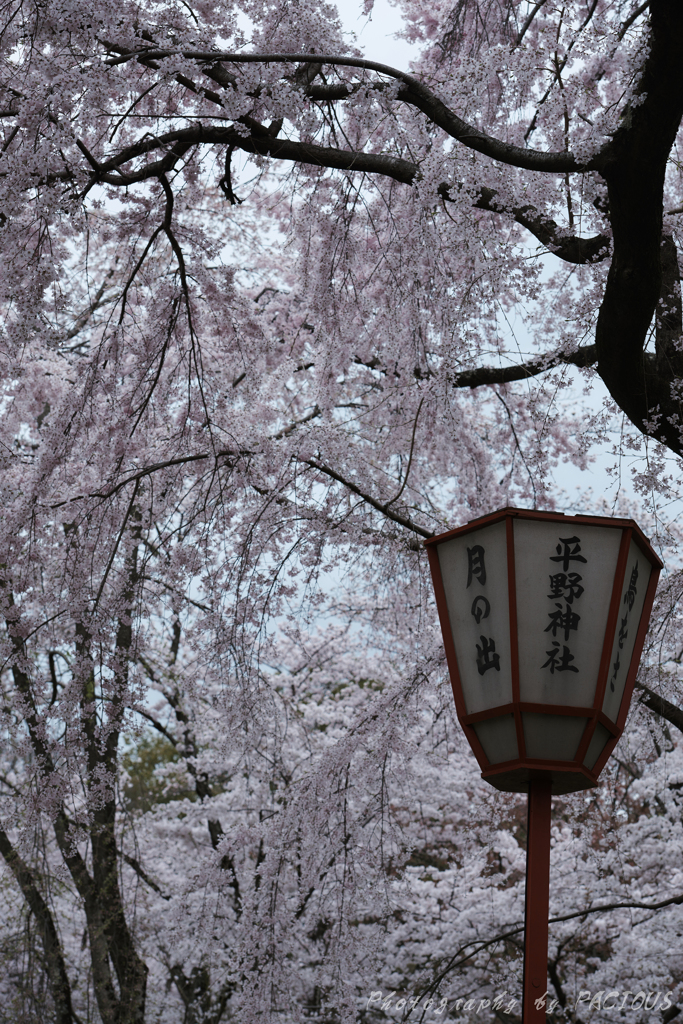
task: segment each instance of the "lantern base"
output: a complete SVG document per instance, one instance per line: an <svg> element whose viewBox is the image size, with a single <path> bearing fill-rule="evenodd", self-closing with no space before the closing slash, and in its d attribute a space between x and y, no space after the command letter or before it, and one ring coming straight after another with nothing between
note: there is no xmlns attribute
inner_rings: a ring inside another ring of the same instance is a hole
<svg viewBox="0 0 683 1024"><path fill-rule="evenodd" d="M599 784L586 773L572 769L562 770L554 766L547 771L539 771L538 767L519 766L515 768L507 768L497 771L493 768L481 773L481 777L492 786L502 792L523 793L529 793L529 782L538 778L551 776L551 795L556 796L566 795L575 792L594 788Z"/></svg>

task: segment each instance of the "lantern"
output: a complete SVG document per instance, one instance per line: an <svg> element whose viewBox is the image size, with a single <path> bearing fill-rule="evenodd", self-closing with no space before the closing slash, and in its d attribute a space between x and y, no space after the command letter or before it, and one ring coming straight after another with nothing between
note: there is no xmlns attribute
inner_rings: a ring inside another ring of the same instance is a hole
<svg viewBox="0 0 683 1024"><path fill-rule="evenodd" d="M565 794L594 786L623 730L662 563L633 520L579 516L505 508L426 542L458 717L487 782L503 792L526 792L531 778L550 780L552 794Z"/></svg>
<svg viewBox="0 0 683 1024"><path fill-rule="evenodd" d="M527 867L523 983L523 1024L546 1024L551 797L593 787L623 730L662 564L633 520L577 516L505 508L426 542L458 717L482 770L482 778L501 791L528 793Z"/></svg>

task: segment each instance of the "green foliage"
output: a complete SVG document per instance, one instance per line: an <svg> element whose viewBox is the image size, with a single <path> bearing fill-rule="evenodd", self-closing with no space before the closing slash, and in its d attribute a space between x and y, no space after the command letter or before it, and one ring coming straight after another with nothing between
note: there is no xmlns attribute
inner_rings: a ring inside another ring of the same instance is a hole
<svg viewBox="0 0 683 1024"><path fill-rule="evenodd" d="M181 758L173 744L162 736L149 735L142 738L122 755L121 763L129 778L123 789L123 797L126 807L130 810L142 813L151 810L154 806L185 798L196 800L195 788L188 786L184 770L179 763ZM167 771L174 765L178 765L177 771Z"/></svg>

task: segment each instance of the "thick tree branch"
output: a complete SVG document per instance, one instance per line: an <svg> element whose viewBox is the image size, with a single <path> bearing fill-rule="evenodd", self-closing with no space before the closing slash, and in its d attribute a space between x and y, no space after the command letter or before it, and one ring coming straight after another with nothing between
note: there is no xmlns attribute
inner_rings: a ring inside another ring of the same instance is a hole
<svg viewBox="0 0 683 1024"><path fill-rule="evenodd" d="M561 230L555 221L541 213L533 205L515 206L508 209L502 207L495 189L481 188L473 204L476 208L506 215L511 214L517 223L524 227L555 255L567 262L575 264L582 264L598 262L607 258L610 253L611 239L606 235L600 234L585 239ZM452 193L456 190L451 186L448 192Z"/></svg>
<svg viewBox="0 0 683 1024"><path fill-rule="evenodd" d="M609 247L609 239L602 235L589 239L582 239L561 233L554 221L542 215L531 205L514 207L510 210L516 221L526 228L560 258L573 263L591 262L606 257ZM361 87L360 83L352 85L346 83L312 84L322 68L320 63L305 63L299 66L292 79L310 100L328 102L350 100ZM204 67L203 72L225 88L235 88L238 80L220 64L215 64L208 68ZM497 191L489 188L482 188L474 204L477 208L498 212L506 212L496 203ZM185 76L177 75L175 80L197 94L201 94L212 102L222 106L220 96L212 91L199 88ZM404 181L411 175L411 184L419 172L418 165L405 161L406 169ZM450 199L450 193L460 188L443 183L438 192L446 199ZM380 92L385 91L387 83L379 82L361 86ZM153 68L158 68L158 64L150 58L139 58L141 64ZM245 122L263 133L264 128L252 119L244 118ZM270 126L266 131L271 136L279 134L281 123L275 133ZM397 98L410 102L410 96L399 93ZM237 146L232 143L227 150L228 154ZM538 10L546 0L536 5ZM126 59L130 58L130 52L126 50ZM527 29L533 14L522 33Z"/></svg>
<svg viewBox="0 0 683 1024"><path fill-rule="evenodd" d="M279 53L253 54L147 48L137 52L126 53L110 61L113 66L133 59L146 63L180 55L186 59L209 64L213 67L220 63L288 63L338 66L373 71L401 82L397 98L417 107L448 134L467 147L500 162L524 169L551 172L572 172L592 169L597 158L593 158L583 164L578 162L570 152L545 152L523 148L497 140L466 122L446 106L432 90L413 75L384 64L359 58L337 55Z"/></svg>
<svg viewBox="0 0 683 1024"><path fill-rule="evenodd" d="M102 790L93 812L94 827L90 829L94 883L98 891L110 959L114 966L120 990L119 1019L129 1024L144 1024L148 967L138 954L126 917L119 880L118 851L116 841L116 804L114 783L117 775L120 734L127 703L126 699L133 632L133 604L139 579L138 575L137 538L139 530L134 524L131 530L134 540L125 563L126 580L121 597L124 610L118 621L116 637L113 686L106 728L98 730L97 746L93 753L97 760L96 769L90 769L89 782L97 784ZM140 520L139 512L132 508L134 494L119 534L120 541L127 519Z"/></svg>
<svg viewBox="0 0 683 1024"><path fill-rule="evenodd" d="M527 32L539 11L545 4L547 0L539 0L535 4L521 28L515 41L513 46L513 50L518 48L521 44Z"/></svg>
<svg viewBox="0 0 683 1024"><path fill-rule="evenodd" d="M74 1024L78 1019L73 1010L70 984L60 942L51 912L36 884L32 871L14 848L5 831L0 828L0 853L13 874L31 912L35 917L43 946L46 967L55 1007L55 1024Z"/></svg>
<svg viewBox="0 0 683 1024"><path fill-rule="evenodd" d="M624 22L621 27L618 34L618 39L621 40L634 22L649 8L650 0L645 0Z"/></svg>
<svg viewBox="0 0 683 1024"><path fill-rule="evenodd" d="M600 171L608 185L610 219L614 236L614 254L597 324L598 371L615 401L641 432L652 435L679 454L683 451L679 426L682 405L672 386L675 377L663 371L662 361L643 352L659 299L671 301L663 292L663 263L670 259L667 246L662 246L663 190L667 161L683 116L683 5L665 0L651 0L651 47L643 68L635 104L626 111Z"/></svg>
<svg viewBox="0 0 683 1024"><path fill-rule="evenodd" d="M95 180L119 187L161 176L193 147L203 145L219 145L256 155L319 167L384 176L411 186L419 177L419 164L402 158L384 154L367 153L277 138L262 124L250 117L240 119L251 132L249 136L242 135L234 127L197 125L141 140L98 164ZM574 264L592 263L609 256L610 238L601 234L585 239L563 231L554 221L529 204L514 206L508 210L499 200L497 190L482 186L474 197L472 205L476 208L506 216L510 215L559 258ZM132 172L125 172L121 169L126 163L159 149L167 150L167 155ZM442 182L438 190L443 200L450 200L460 191L461 185Z"/></svg>
<svg viewBox="0 0 683 1024"><path fill-rule="evenodd" d="M537 376L559 365L567 364L582 367L594 365L597 360L597 352L595 344L579 348L573 352L560 352L522 364L498 367L483 367L465 371L451 377L450 382L455 388L475 388L481 386L510 383Z"/></svg>
<svg viewBox="0 0 683 1024"><path fill-rule="evenodd" d="M413 184L417 170L417 165L401 158L387 155L342 150L330 147L275 138L265 126L251 118L245 117L240 122L250 129L251 135L245 136L232 127L217 125L197 125L147 138L127 147L98 165L94 180L116 186L124 186L159 176L168 171L190 148L200 145L232 146L254 155L286 160L320 167L385 175L405 184ZM166 150L166 156L133 172L125 173L119 169L130 161L160 149Z"/></svg>

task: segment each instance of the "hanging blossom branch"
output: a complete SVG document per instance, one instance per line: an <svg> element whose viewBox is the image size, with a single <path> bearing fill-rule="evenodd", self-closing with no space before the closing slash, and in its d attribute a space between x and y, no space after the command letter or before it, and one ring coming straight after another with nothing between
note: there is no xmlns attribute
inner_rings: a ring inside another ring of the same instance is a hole
<svg viewBox="0 0 683 1024"><path fill-rule="evenodd" d="M252 455L252 452L237 453L228 451L220 451L213 453L208 452L182 456L156 463L142 469L128 476L108 490L102 490L76 495L72 497L50 505L49 509L56 509L72 502L84 500L91 498L100 498L105 499L113 496L130 483L141 479L163 469L209 459L223 457L234 457L238 454L243 455Z"/></svg>
<svg viewBox="0 0 683 1024"><path fill-rule="evenodd" d="M241 452L227 451L200 453L179 457L154 464L128 476L110 489L81 494L50 505L49 509L56 509L72 502L96 498L109 498L129 484L164 469L209 459L244 457L256 455L253 451ZM340 483L368 504L396 523L425 538L431 538L434 534L389 508L395 498L385 504L363 491L355 484L324 463L311 459L302 461L302 463Z"/></svg>
<svg viewBox="0 0 683 1024"><path fill-rule="evenodd" d="M683 108L680 53L683 42L683 12L679 5L651 1L648 46L631 104L611 137L591 157L579 162L572 153L545 153L508 145L466 123L417 77L383 64L339 55L282 53L242 54L161 48L149 37L150 47L122 52L114 61L148 61L182 54L223 86L237 89L237 79L222 64L260 63L307 64L316 69L322 64L374 72L398 82L396 98L417 107L436 125L465 146L500 163L536 171L567 174L597 170L608 188L609 201L605 214L612 226L614 259L596 325L597 368L614 401L642 433L654 436L676 453L681 453L680 404L671 385L681 375L678 358L666 371L644 349L651 319L661 294L661 245L664 168L680 125ZM270 129L249 118L240 119L250 136L241 136L237 128L194 127L184 132L204 132L203 141L212 142L212 133L223 132L222 140L246 152L320 166L382 174L412 185L417 173L412 165L388 154L357 153L277 139ZM323 92L309 81L302 90L311 99L343 99L353 87L343 83L334 86L338 93ZM518 219L544 235L547 226L531 211L519 208ZM172 164L186 144L193 145L189 135L167 140L174 149L164 159ZM123 175L120 184L148 176L153 170L145 168L130 175ZM589 259L602 258L609 247L601 237ZM484 193L479 198L484 207L492 205ZM567 251L576 259L573 242ZM653 414L659 408L659 417L654 427Z"/></svg>
<svg viewBox="0 0 683 1024"><path fill-rule="evenodd" d="M642 433L652 436L680 454L680 404L671 387L682 374L678 358L667 368L643 350L654 310L661 295L661 229L664 167L679 126L683 109L680 53L683 37L683 13L678 5L652 1L650 8L648 47L630 106L614 132L592 157L579 162L571 152L548 153L507 145L464 121L417 77L384 64L342 55L282 53L247 54L161 47L148 32L141 35L150 44L133 50L106 40L100 42L115 54L110 66L131 61L161 69L164 59L184 56L224 89L238 90L238 78L225 64L267 63L299 65L291 76L283 76L309 100L342 99L355 87L340 82L334 95L299 71L306 64L314 77L323 64L373 72L393 80L395 97L418 108L436 125L467 147L503 164L543 172L567 174L598 170L608 190L609 202L604 212L612 227L614 258L596 325L597 369L615 402ZM384 175L411 185L420 173L414 164L392 155L348 151L278 138L281 121L268 127L245 115L232 127L199 124L160 136L151 135L103 162L89 156L94 181L123 187L170 171L193 146L208 144L231 146L252 154L317 166ZM604 235L589 240L567 239L534 209L519 205L515 217L553 251L573 263L605 258L611 246ZM164 156L130 172L122 170L125 162L164 146ZM175 79L213 103L223 105L219 94L202 89L185 76ZM481 190L472 199L483 207L498 213L497 202ZM69 167L48 180L73 180L75 172ZM442 187L450 197L459 186L446 183ZM386 88L386 83L374 82L362 88Z"/></svg>

